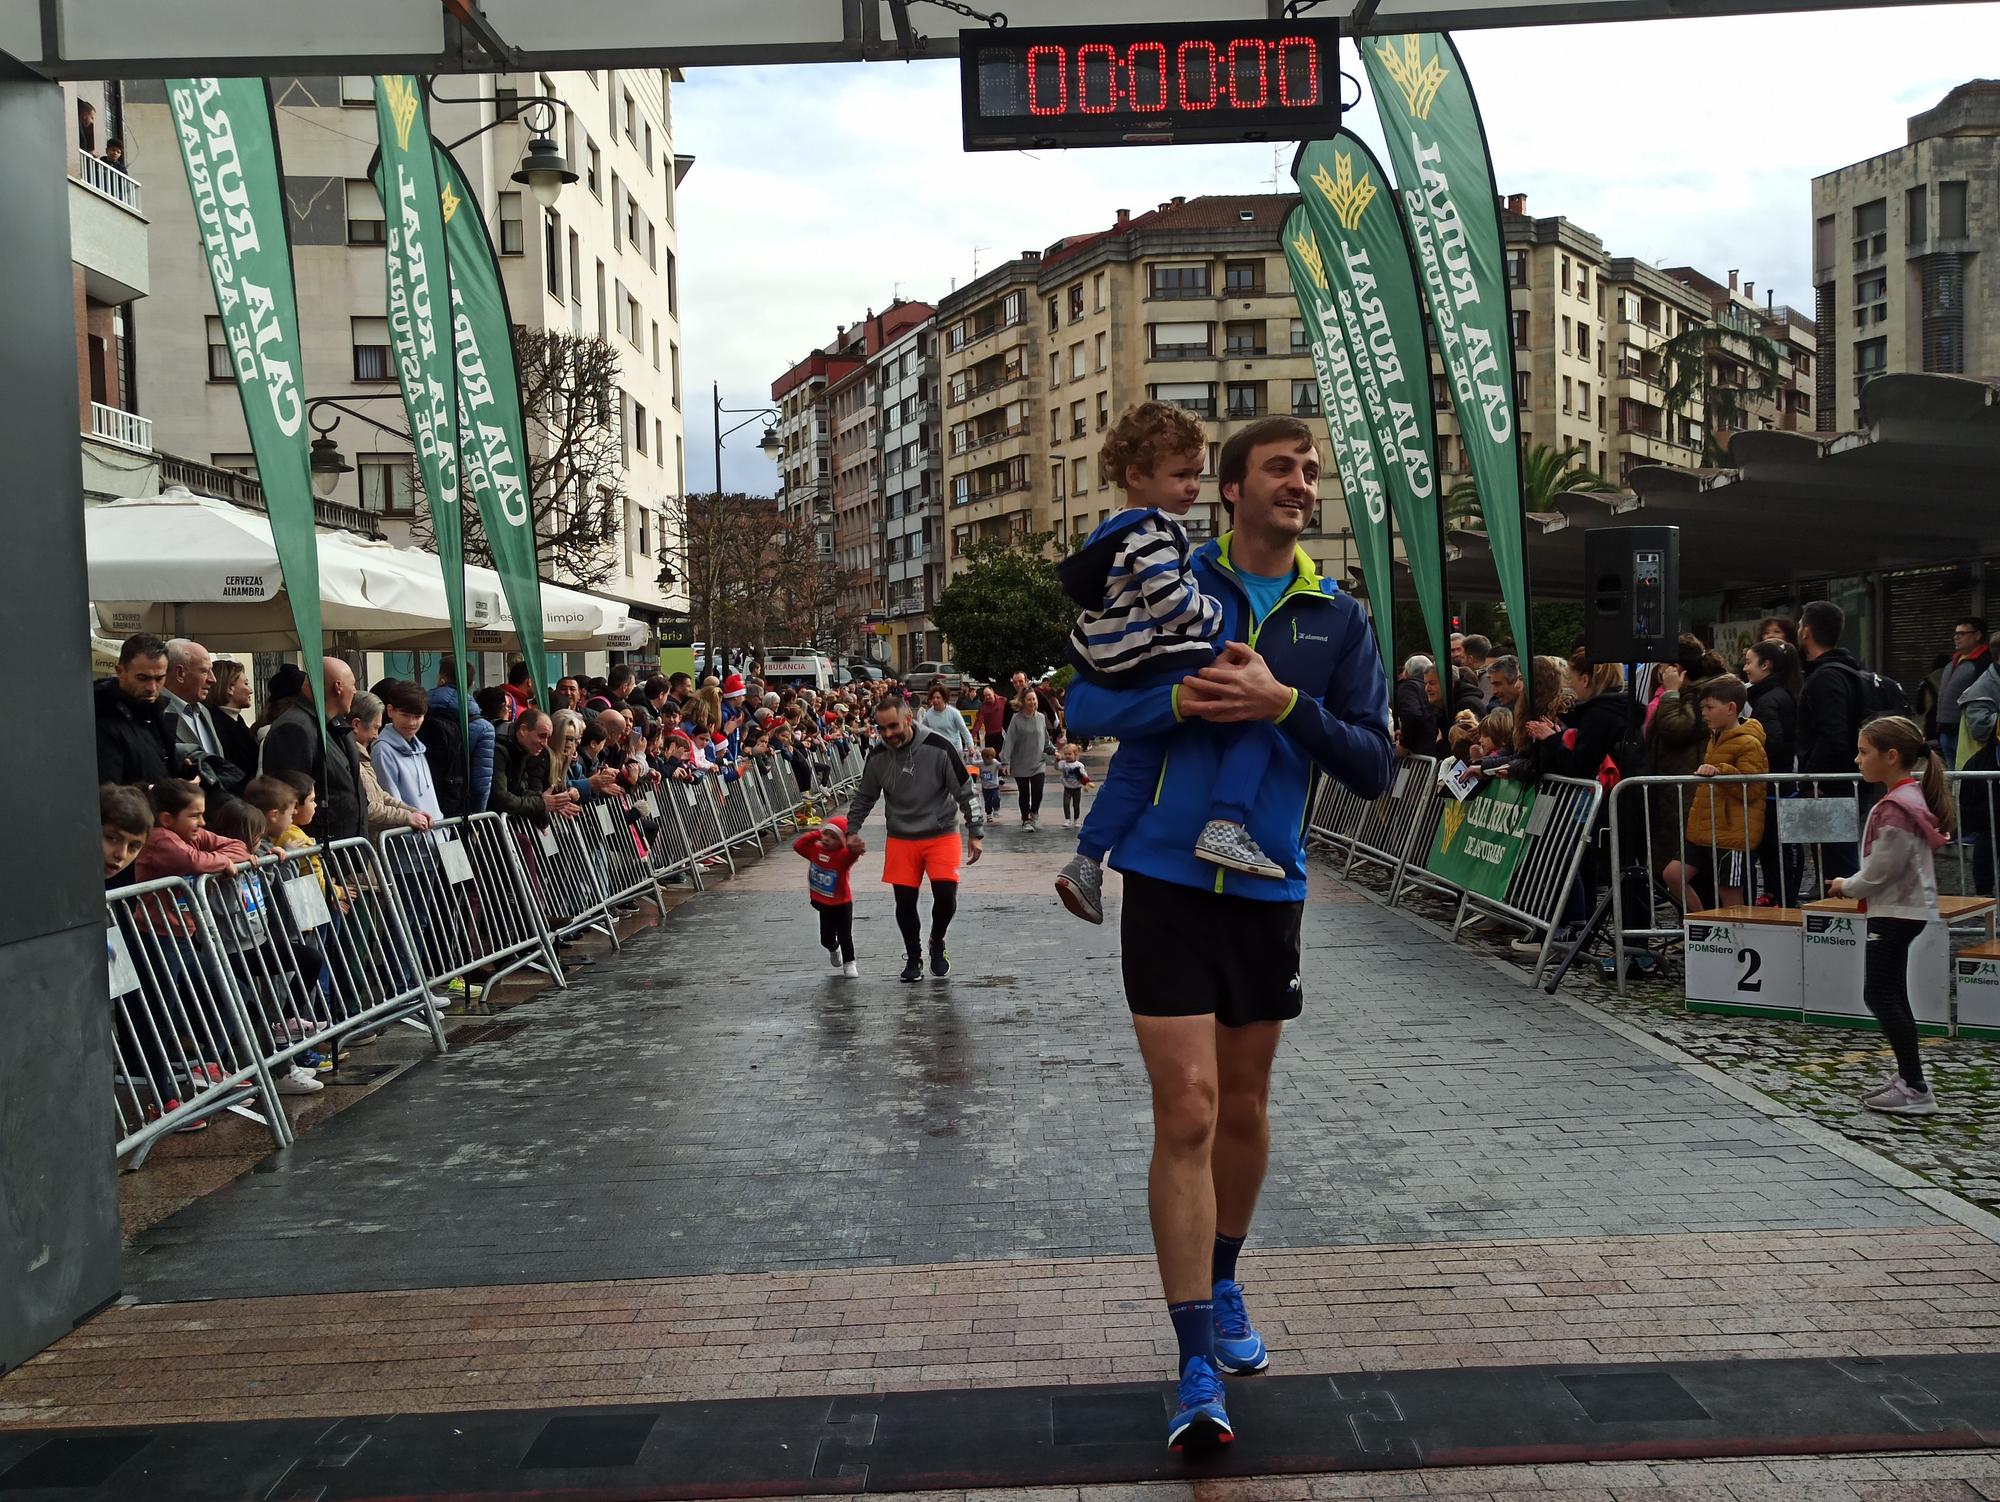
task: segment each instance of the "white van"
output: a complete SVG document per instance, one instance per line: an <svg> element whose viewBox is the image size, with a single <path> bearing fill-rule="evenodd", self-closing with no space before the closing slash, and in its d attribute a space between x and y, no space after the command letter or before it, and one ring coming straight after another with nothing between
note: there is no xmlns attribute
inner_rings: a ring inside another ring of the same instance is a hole
<svg viewBox="0 0 2000 1502"><path fill-rule="evenodd" d="M766 684L774 688L812 688L823 694L833 688L834 664L824 654L808 649L771 647L763 659L763 676Z"/></svg>

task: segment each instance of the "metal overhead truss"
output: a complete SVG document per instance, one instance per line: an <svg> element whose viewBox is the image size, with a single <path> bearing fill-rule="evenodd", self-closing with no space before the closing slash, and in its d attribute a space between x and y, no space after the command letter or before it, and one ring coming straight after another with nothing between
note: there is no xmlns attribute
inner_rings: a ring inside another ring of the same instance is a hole
<svg viewBox="0 0 2000 1502"><path fill-rule="evenodd" d="M543 0L0 0L0 50L50 79L142 78L192 74L467 73L608 66L681 68L956 56L959 30L993 24L996 14L1015 26L1097 25L1282 19L1294 4L1318 18L1336 18L1350 35L1803 11L1881 4L1884 0L976 0L567 0L562 5Z"/></svg>

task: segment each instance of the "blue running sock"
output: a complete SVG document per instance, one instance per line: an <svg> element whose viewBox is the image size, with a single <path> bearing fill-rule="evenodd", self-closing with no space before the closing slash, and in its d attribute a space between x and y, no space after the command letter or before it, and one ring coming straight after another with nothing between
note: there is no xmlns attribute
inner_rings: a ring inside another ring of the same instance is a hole
<svg viewBox="0 0 2000 1502"><path fill-rule="evenodd" d="M1215 1238L1212 1261L1212 1282L1235 1281L1238 1256L1247 1238L1231 1238L1218 1233Z"/></svg>
<svg viewBox="0 0 2000 1502"><path fill-rule="evenodd" d="M1176 1371L1184 1371L1190 1358L1199 1356L1214 1364L1213 1302L1208 1299L1169 1304L1169 1314L1174 1326L1179 1346L1179 1355Z"/></svg>

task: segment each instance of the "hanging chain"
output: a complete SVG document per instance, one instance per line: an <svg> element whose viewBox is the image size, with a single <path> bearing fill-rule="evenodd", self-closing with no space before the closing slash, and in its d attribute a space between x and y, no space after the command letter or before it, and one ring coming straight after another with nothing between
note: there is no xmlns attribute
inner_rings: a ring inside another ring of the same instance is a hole
<svg viewBox="0 0 2000 1502"><path fill-rule="evenodd" d="M1004 12L983 12L959 0L909 0L913 4L930 4L972 20L978 21L995 30L1005 29L1009 23L1008 18Z"/></svg>
<svg viewBox="0 0 2000 1502"><path fill-rule="evenodd" d="M1284 20L1299 19L1305 12L1314 9L1328 0L1288 0L1284 13Z"/></svg>

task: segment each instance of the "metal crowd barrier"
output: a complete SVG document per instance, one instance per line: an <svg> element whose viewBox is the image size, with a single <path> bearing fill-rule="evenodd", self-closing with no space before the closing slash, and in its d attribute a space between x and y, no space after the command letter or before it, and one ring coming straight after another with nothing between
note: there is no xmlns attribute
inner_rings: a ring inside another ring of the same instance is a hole
<svg viewBox="0 0 2000 1502"><path fill-rule="evenodd" d="M661 883L683 877L699 891L705 888L700 863L695 859L681 799L677 795L683 784L667 781L643 794L633 804L647 818L656 821L650 841L654 876Z"/></svg>
<svg viewBox="0 0 2000 1502"><path fill-rule="evenodd" d="M1650 901L1646 912L1628 912L1628 880L1612 879L1612 927L1617 986L1623 991L1628 951L1649 949L1656 939L1678 942L1682 937L1680 889L1696 863L1706 870L1710 882L1709 898L1719 902L1723 876L1741 876L1741 884L1730 883L1744 902L1768 893L1784 909L1824 896L1829 876L1846 874L1856 862L1863 823L1858 773L1625 777L1611 790L1608 870L1613 878L1628 878L1632 892L1644 891ZM1733 806L1742 841L1720 847L1693 845L1704 854L1691 864L1687 834L1689 816L1705 795L1713 804L1718 818ZM1761 799L1764 806L1764 833L1758 841L1748 839L1749 809Z"/></svg>
<svg viewBox="0 0 2000 1502"><path fill-rule="evenodd" d="M728 847L732 849L747 842L757 848L759 855L764 852L749 779L740 775L734 783L719 778L711 780L711 790L718 803L719 820Z"/></svg>
<svg viewBox="0 0 2000 1502"><path fill-rule="evenodd" d="M309 1049L334 1054L358 1034L377 1032L408 1018L429 1033L438 1053L447 1049L440 1011L409 914L385 875L381 854L369 839L353 838L299 852L264 857L225 874L200 876L195 887L208 907L243 1007L266 1047L265 1059L274 1072L288 1069Z"/></svg>
<svg viewBox="0 0 2000 1502"><path fill-rule="evenodd" d="M725 862L733 876L735 868L728 841L721 824L720 803L715 794L713 777L703 776L698 783L669 785L670 789L677 790L682 806L678 811L683 819L692 854L697 863Z"/></svg>
<svg viewBox="0 0 2000 1502"><path fill-rule="evenodd" d="M1529 839L1501 899L1470 892L1426 868L1450 796L1437 782L1438 761L1430 756L1401 758L1391 788L1381 799L1363 799L1332 778L1323 778L1309 802L1307 837L1333 851L1345 876L1373 866L1388 872L1388 904L1395 907L1411 889L1423 888L1457 902L1451 932L1454 941L1473 912L1492 913L1542 938L1530 985L1538 984L1547 964L1552 938L1571 906L1604 791L1596 781L1547 776L1536 783L1538 794L1529 818Z"/></svg>
<svg viewBox="0 0 2000 1502"><path fill-rule="evenodd" d="M270 1039L251 1028L208 903L187 877L172 877L108 891L106 935L110 998L114 1016L114 1095L117 1118L116 1156L137 1169L160 1138L226 1109L266 1126L278 1148L292 1141L268 1059Z"/></svg>
<svg viewBox="0 0 2000 1502"><path fill-rule="evenodd" d="M2000 849L2000 810L1994 806L2000 798L2000 771L1967 770L1947 773L1957 817L1955 843L1938 853L1939 881L1947 881L1961 894L1988 896L1995 894L1995 852Z"/></svg>
<svg viewBox="0 0 2000 1502"><path fill-rule="evenodd" d="M542 971L560 987L568 986L540 905L535 903L517 839L500 813L487 812L443 821L430 830L394 829L381 836L382 865L412 931L420 966L432 988L461 981L474 1002L505 977L525 967Z"/></svg>
<svg viewBox="0 0 2000 1502"><path fill-rule="evenodd" d="M527 886L553 939L567 940L592 929L603 933L616 949L620 945L610 910L612 900L601 845L597 843L594 824L587 838L581 815L552 814L545 824L509 817L517 853L526 874Z"/></svg>
<svg viewBox="0 0 2000 1502"><path fill-rule="evenodd" d="M662 918L667 907L659 886L650 842L657 832L658 822L639 811L624 791L602 794L592 791L583 796L582 815L587 834L595 832L600 849L599 859L609 905L614 908L636 902L650 902Z"/></svg>

